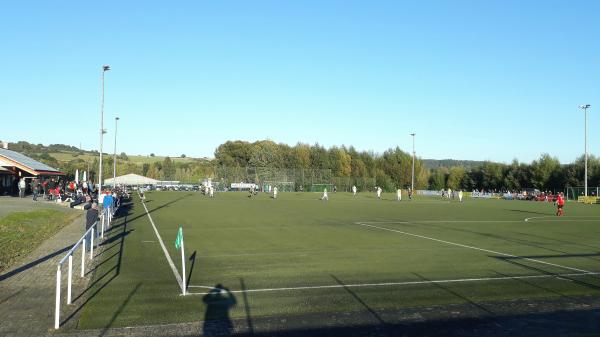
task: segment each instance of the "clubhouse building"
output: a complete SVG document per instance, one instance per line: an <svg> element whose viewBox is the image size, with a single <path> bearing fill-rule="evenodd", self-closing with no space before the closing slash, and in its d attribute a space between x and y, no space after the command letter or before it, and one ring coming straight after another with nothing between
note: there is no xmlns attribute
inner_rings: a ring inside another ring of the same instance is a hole
<svg viewBox="0 0 600 337"><path fill-rule="evenodd" d="M18 189L17 185L19 180L22 178L28 179L30 183L30 179L37 178L41 181L51 177L64 176L64 173L58 170L15 151L8 150L5 145L4 147L0 147L0 195L11 194L13 195L17 193Z"/></svg>

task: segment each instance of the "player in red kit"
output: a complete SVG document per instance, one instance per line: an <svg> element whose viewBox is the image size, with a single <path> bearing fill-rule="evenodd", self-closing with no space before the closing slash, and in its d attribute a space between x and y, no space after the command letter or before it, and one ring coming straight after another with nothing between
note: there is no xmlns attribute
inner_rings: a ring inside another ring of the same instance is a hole
<svg viewBox="0 0 600 337"><path fill-rule="evenodd" d="M556 201L557 207L557 211L556 215L559 216L565 215L564 214L563 208L565 202L563 198L563 194L562 192L558 194Z"/></svg>

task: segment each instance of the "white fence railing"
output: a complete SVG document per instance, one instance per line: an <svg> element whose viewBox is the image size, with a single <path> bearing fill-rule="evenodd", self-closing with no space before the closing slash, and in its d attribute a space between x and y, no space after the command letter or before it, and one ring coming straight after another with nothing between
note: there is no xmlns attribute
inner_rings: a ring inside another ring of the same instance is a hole
<svg viewBox="0 0 600 337"><path fill-rule="evenodd" d="M98 246L100 240L103 240L105 231L109 228L115 212L118 208L113 207L103 208L99 216L99 220L94 223L57 264L56 279L55 320L54 329L60 329L61 290L62 286L62 267L65 262L68 262L67 287L67 292L66 305L72 304L73 257L78 248L81 248L81 265L80 276L82 279L85 275L86 257L86 246L89 245L89 258L91 261L94 257L94 248Z"/></svg>

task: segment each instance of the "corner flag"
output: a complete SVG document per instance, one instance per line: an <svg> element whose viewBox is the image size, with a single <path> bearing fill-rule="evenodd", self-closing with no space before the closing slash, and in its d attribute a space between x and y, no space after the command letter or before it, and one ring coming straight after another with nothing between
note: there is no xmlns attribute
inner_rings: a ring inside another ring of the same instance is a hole
<svg viewBox="0 0 600 337"><path fill-rule="evenodd" d="M182 272L182 294L186 296L186 282L185 261L185 255L184 251L183 232L182 227L180 224L175 242L175 248L177 249L181 249Z"/></svg>
<svg viewBox="0 0 600 337"><path fill-rule="evenodd" d="M178 231L175 243L175 248L178 249L179 249L181 245L183 240L183 236L182 227L180 226L178 230Z"/></svg>

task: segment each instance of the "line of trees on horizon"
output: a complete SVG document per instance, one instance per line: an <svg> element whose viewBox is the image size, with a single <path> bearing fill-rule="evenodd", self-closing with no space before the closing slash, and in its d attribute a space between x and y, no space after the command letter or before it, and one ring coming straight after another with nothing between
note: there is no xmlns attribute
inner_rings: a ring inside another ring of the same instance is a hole
<svg viewBox="0 0 600 337"><path fill-rule="evenodd" d="M160 180L176 180L188 183L197 183L202 179L215 176L216 168L228 168L235 169L251 167L258 168L309 170L331 170L331 177L355 179L373 179L376 186L380 186L387 191L393 191L398 188L407 188L411 186L412 156L398 147L388 149L380 154L370 151L358 151L352 146L334 146L327 148L318 144L313 145L301 143L292 146L267 140L251 142L237 140L226 142L218 146L213 160L193 160L182 162L174 161L169 157L149 163L142 164L131 162L125 153L118 156L117 175L134 173ZM428 168L420 157L415 159L415 188L439 190L449 188L456 190L518 191L524 188L536 188L542 190L558 191L567 186L575 187L583 186L584 160L583 155L573 163L561 164L557 158L543 153L539 158L530 163L522 163L515 160L509 164L486 161L474 167L459 166ZM98 165L98 158L90 162L77 158L61 163L50 155L51 150L71 151L79 153L79 149L71 146L54 144L49 147L20 142L9 144L9 148L24 153L59 169L72 176L76 170L90 170L91 175L95 176ZM600 186L600 159L593 155L588 158L588 186ZM113 177L113 156L107 156L104 161L103 170L103 177Z"/></svg>

